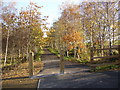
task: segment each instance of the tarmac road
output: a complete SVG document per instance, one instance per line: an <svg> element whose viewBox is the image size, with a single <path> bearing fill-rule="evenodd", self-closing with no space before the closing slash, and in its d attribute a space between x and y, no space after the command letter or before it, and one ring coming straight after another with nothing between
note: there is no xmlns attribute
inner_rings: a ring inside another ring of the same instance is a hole
<svg viewBox="0 0 120 90"><path fill-rule="evenodd" d="M61 75L57 75L44 78L40 78L39 81L38 86L38 90L40 90L42 88L118 88L118 86L120 86L118 82L120 82L120 80L119 75L120 75L118 71L113 71L97 72L93 73L95 72L89 72L89 67L84 65L81 65L76 63L72 63L68 61L65 61L65 74ZM56 55L52 54L47 50L45 48L45 53L42 57L42 59L45 64L44 69L38 76L42 75L40 74L44 75L57 74L55 73L59 74L59 61L60 61L58 57Z"/></svg>

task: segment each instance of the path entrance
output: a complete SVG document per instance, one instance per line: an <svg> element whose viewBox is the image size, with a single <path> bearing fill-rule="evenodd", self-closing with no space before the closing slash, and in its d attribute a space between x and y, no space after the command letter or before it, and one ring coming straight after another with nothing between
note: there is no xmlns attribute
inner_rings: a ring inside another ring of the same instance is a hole
<svg viewBox="0 0 120 90"><path fill-rule="evenodd" d="M65 61L65 74L60 74L60 70L59 66L60 60L56 55L52 54L46 49L45 48L45 52L42 56L42 59L45 65L43 71L41 72L36 76L32 77L33 78L40 78L39 81L38 86L38 90L41 88L118 88L118 71L111 71L103 72L93 73L89 72L89 67L85 65L81 65L76 63L68 62L70 61Z"/></svg>

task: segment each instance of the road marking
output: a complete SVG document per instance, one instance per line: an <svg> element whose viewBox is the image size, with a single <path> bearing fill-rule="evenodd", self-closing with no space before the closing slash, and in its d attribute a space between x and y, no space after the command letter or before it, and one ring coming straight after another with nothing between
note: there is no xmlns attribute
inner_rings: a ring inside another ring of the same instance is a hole
<svg viewBox="0 0 120 90"><path fill-rule="evenodd" d="M39 90L40 86L40 80L39 78L37 90Z"/></svg>

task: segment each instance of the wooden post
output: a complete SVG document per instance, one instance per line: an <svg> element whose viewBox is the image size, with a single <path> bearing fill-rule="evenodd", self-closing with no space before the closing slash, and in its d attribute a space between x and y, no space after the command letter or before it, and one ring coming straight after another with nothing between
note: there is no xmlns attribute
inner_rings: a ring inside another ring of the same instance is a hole
<svg viewBox="0 0 120 90"><path fill-rule="evenodd" d="M120 59L120 45L118 45L118 49L119 55L119 61Z"/></svg>
<svg viewBox="0 0 120 90"><path fill-rule="evenodd" d="M93 47L91 47L90 52L90 59L92 63L93 61L93 55L94 57L93 52Z"/></svg>
<svg viewBox="0 0 120 90"><path fill-rule="evenodd" d="M29 64L29 75L32 76L33 76L33 53L31 53L33 52L29 53L29 58L28 56Z"/></svg>
<svg viewBox="0 0 120 90"><path fill-rule="evenodd" d="M63 60L64 56L64 51L62 49L60 52L60 73L64 74L64 58Z"/></svg>

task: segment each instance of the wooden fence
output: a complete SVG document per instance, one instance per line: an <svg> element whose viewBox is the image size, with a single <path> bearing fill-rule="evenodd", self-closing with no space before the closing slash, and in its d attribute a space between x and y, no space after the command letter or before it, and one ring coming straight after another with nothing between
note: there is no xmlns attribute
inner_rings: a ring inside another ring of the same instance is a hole
<svg viewBox="0 0 120 90"><path fill-rule="evenodd" d="M96 49L92 47L91 48L91 57L90 55L91 59L91 62L95 61L93 60L95 59L99 59L97 58L104 59L116 58L120 59L120 49L120 45L115 46L117 47L107 48L100 49ZM112 50L110 51L114 50L118 50L119 55L118 53L118 55L112 55L106 56L94 57L94 51L101 51L102 50L110 50L108 51Z"/></svg>

